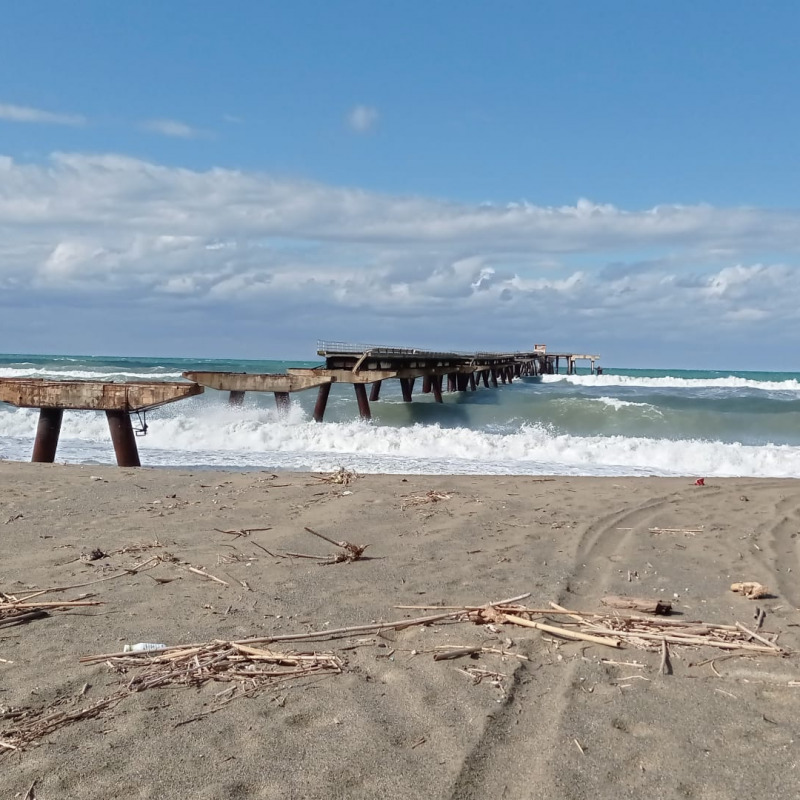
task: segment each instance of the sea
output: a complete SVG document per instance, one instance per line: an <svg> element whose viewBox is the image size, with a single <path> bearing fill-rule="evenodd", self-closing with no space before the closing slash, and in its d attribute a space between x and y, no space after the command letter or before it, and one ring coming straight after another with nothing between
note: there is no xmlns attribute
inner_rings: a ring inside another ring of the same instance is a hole
<svg viewBox="0 0 800 800"><path fill-rule="evenodd" d="M371 421L360 420L352 385L333 384L324 423L311 419L317 390L295 393L288 414L279 414L272 394L247 393L242 407L230 407L226 393L207 389L204 394L152 410L142 419L132 415L143 466L230 470L331 471L341 467L361 473L632 476L747 477L800 477L800 373L604 368L602 374L553 375L513 380L512 384L444 395L444 403L436 404L416 386L413 403L403 403L398 381L385 381ZM277 373L289 367L317 366L316 362L69 356L0 354L0 377L112 380L180 380L185 369ZM104 414L90 411L66 411L56 461L89 465L116 463ZM29 461L39 412L0 403L0 459Z"/></svg>

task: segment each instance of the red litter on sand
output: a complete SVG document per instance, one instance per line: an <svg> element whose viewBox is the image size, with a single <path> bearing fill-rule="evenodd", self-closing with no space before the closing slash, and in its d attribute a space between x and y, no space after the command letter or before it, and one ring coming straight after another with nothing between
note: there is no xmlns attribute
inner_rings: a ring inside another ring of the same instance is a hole
<svg viewBox="0 0 800 800"><path fill-rule="evenodd" d="M704 486L705 484L705 479L703 478L699 478L695 481L694 485L699 486Z"/></svg>

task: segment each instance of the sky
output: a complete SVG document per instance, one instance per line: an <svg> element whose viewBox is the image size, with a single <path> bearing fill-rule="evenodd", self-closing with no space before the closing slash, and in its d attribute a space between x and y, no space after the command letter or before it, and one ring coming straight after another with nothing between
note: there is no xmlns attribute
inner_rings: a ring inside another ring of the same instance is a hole
<svg viewBox="0 0 800 800"><path fill-rule="evenodd" d="M542 342L552 350L600 354L603 366L800 371L800 337L800 103L800 7L795 0L661 3L439 0L396 3L308 0L269 2L39 0L4 5L0 41L0 348L3 352L246 358L314 358L317 339L461 350L524 350Z"/></svg>

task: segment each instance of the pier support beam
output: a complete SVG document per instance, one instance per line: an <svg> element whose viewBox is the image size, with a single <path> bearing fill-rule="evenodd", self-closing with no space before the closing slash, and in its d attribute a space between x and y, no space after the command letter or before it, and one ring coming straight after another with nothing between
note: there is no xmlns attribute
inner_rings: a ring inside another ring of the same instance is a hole
<svg viewBox="0 0 800 800"><path fill-rule="evenodd" d="M484 386L484 387L489 388L490 384L489 383L489 371L484 369L481 373L482 378Z"/></svg>
<svg viewBox="0 0 800 800"><path fill-rule="evenodd" d="M362 419L371 419L371 413L366 391L365 385L361 383L355 383L353 384L358 404L359 412Z"/></svg>
<svg viewBox="0 0 800 800"><path fill-rule="evenodd" d="M415 381L415 378L401 378L400 380L402 395L404 402L412 402L412 393Z"/></svg>
<svg viewBox="0 0 800 800"><path fill-rule="evenodd" d="M469 374L469 387L471 391L476 391L477 387L475 375L475 373L474 372Z"/></svg>
<svg viewBox="0 0 800 800"><path fill-rule="evenodd" d="M457 373L449 373L447 376L447 392L453 392L457 391Z"/></svg>
<svg viewBox="0 0 800 800"><path fill-rule="evenodd" d="M237 391L233 390L235 391L230 391L229 396L228 402L230 406L242 406L244 402L245 392L243 391Z"/></svg>
<svg viewBox="0 0 800 800"><path fill-rule="evenodd" d="M431 377L431 383L434 396L435 403L443 403L442 392L442 388L443 376L439 375L436 375Z"/></svg>
<svg viewBox="0 0 800 800"><path fill-rule="evenodd" d="M378 401L380 398L380 394L382 383L383 382L379 380L372 383L369 398L370 402Z"/></svg>
<svg viewBox="0 0 800 800"><path fill-rule="evenodd" d="M424 375L423 378L422 389L422 393L427 394L431 392L432 386L432 381L430 375Z"/></svg>
<svg viewBox="0 0 800 800"><path fill-rule="evenodd" d="M497 388L498 386L498 382L497 371L495 368L491 368L490 372L491 378L491 383L492 387Z"/></svg>
<svg viewBox="0 0 800 800"><path fill-rule="evenodd" d="M118 465L122 467L141 467L137 446L129 413L121 410L107 410L106 415Z"/></svg>
<svg viewBox="0 0 800 800"><path fill-rule="evenodd" d="M54 463L63 417L63 409L57 408L41 408L31 462Z"/></svg>
<svg viewBox="0 0 800 800"><path fill-rule="evenodd" d="M328 383L320 386L313 414L313 417L316 422L322 422L323 420L332 384Z"/></svg>
<svg viewBox="0 0 800 800"><path fill-rule="evenodd" d="M281 415L285 415L289 412L291 403L290 398L290 394L287 392L274 392L274 395L278 411Z"/></svg>

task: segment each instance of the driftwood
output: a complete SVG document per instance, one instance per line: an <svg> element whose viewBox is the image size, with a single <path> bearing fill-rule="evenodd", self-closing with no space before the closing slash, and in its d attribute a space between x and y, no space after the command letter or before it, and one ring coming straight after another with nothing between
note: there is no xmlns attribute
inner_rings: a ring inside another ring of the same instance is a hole
<svg viewBox="0 0 800 800"><path fill-rule="evenodd" d="M672 612L672 606L671 602L662 600L653 600L642 598L638 598L610 595L602 598L601 603L605 606L620 609L626 609L648 614L661 615L670 615Z"/></svg>
<svg viewBox="0 0 800 800"><path fill-rule="evenodd" d="M309 558L316 558L321 561L321 565L328 565L338 563L351 563L361 559L365 550L370 545L356 545L345 540L341 541L336 541L308 527L304 527L306 531L337 547L341 548L342 552L336 553L327 557L319 557L300 554L288 554L291 555Z"/></svg>

